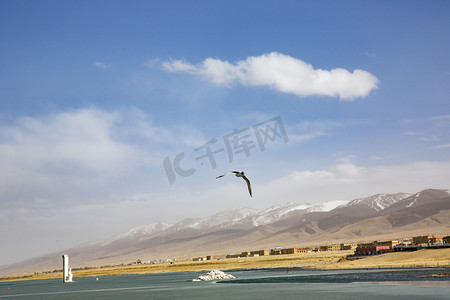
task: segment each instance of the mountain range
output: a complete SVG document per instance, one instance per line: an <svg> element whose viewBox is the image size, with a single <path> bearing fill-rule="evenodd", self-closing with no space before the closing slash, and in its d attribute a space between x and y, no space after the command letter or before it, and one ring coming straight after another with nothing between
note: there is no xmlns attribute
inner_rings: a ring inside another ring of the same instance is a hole
<svg viewBox="0 0 450 300"><path fill-rule="evenodd" d="M289 203L273 206L263 210L259 210L247 207L223 211L206 218L192 218L183 220L175 224L153 223L135 228L106 240L91 243L61 252L38 257L16 264L0 268L0 274L61 269L61 253L69 254L72 267L93 266L126 263L140 259L144 261L173 258L187 258L215 254L239 253L243 251L270 249L276 246L287 247L301 247L346 242L363 242L378 239L398 238L418 235L435 234L446 235L450 233L450 190L427 189L414 194L403 193L389 194L379 194L349 201L332 201L317 205Z"/></svg>

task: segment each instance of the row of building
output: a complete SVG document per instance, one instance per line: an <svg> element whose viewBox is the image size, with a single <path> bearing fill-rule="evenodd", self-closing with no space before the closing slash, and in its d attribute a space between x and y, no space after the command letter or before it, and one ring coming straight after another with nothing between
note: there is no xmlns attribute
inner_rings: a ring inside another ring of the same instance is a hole
<svg viewBox="0 0 450 300"><path fill-rule="evenodd" d="M424 236L417 236L410 239L395 240L381 241L375 241L371 243L365 243L359 244L355 251L355 256L361 256L382 254L395 251L416 250L425 247L433 248L442 247L450 247L450 236L442 237L444 236L432 236L426 235Z"/></svg>
<svg viewBox="0 0 450 300"><path fill-rule="evenodd" d="M196 261L216 260L219 259L234 258L255 257L273 255L279 255L294 254L314 252L331 251L354 250L356 256L381 254L394 251L398 247L410 245L450 245L450 236L442 237L444 236L430 236L418 236L410 238L395 240L387 240L381 241L379 240L368 243L346 243L326 245L315 247L291 248L286 248L276 247L272 249L266 250L247 251L235 254L210 255L202 257L197 257L192 260Z"/></svg>

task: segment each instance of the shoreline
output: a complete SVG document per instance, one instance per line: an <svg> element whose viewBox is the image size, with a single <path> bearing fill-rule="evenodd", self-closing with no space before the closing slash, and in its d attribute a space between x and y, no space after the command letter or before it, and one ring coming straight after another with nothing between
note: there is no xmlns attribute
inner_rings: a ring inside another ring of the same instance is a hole
<svg viewBox="0 0 450 300"><path fill-rule="evenodd" d="M368 256L350 260L345 257L349 254L353 254L353 250L343 251L331 251L283 255L237 258L203 261L181 261L173 264L165 263L150 265L137 265L116 267L100 268L73 271L74 278L81 277L97 277L113 275L125 275L154 273L210 271L216 269L227 270L263 269L286 268L297 268L321 270L338 269L374 269L397 268L438 268L450 268L450 249L437 249L435 250L422 250L411 252L396 252L372 256ZM27 280L38 280L58 278L62 278L62 272L22 275L13 275L0 277L0 282Z"/></svg>

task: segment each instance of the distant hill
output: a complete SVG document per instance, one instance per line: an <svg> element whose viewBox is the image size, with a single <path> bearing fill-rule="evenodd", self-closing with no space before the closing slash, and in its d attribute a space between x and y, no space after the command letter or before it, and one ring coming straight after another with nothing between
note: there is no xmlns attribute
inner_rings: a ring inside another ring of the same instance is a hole
<svg viewBox="0 0 450 300"><path fill-rule="evenodd" d="M61 269L61 253L68 253L72 267L94 266L127 263L140 259L143 261L170 258L185 258L213 254L223 254L272 248L276 246L291 247L313 246L331 243L371 241L377 239L398 238L426 234L450 234L450 193L446 190L427 189L415 194L398 193L394 194L379 194L364 198L347 201L334 201L315 205L290 203L270 207L264 210L245 208L223 211L206 218L185 219L175 224L154 223L134 228L110 239L88 244L61 252L38 257L0 269L0 274L6 274Z"/></svg>

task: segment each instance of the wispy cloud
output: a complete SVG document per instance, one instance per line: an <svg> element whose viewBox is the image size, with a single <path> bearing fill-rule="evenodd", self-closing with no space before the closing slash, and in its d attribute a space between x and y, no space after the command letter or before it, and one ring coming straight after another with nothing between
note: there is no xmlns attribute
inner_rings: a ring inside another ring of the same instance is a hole
<svg viewBox="0 0 450 300"><path fill-rule="evenodd" d="M439 140L439 138L435 135L428 135L423 131L407 131L403 133L402 134L402 135L411 137L415 137L417 140L427 142L435 142Z"/></svg>
<svg viewBox="0 0 450 300"><path fill-rule="evenodd" d="M193 64L185 60L174 60L162 62L163 69L170 72L183 72L200 77L217 85L230 86L236 82L246 86L268 86L280 92L292 94L301 97L316 95L322 96L337 97L344 101L350 101L360 97L365 97L373 90L377 88L379 82L377 77L366 71L357 69L352 72L342 68L337 68L329 70L316 69L310 64L299 59L276 52L274 52L258 56L253 56L235 63L207 57L201 64Z"/></svg>
<svg viewBox="0 0 450 300"><path fill-rule="evenodd" d="M450 127L450 114L448 115L442 115L431 117L431 119L435 126L442 128L445 127Z"/></svg>
<svg viewBox="0 0 450 300"><path fill-rule="evenodd" d="M158 65L160 62L161 61L159 57L151 59L150 59L144 62L144 65L150 68L152 68Z"/></svg>
<svg viewBox="0 0 450 300"><path fill-rule="evenodd" d="M45 199L55 204L64 202L68 205L72 200L89 201L95 197L106 197L127 188L125 182L134 181L127 186L136 187L137 181L149 176L161 177L157 174L150 174L157 164L159 167L166 153L175 147L200 146L204 140L200 132L181 124L166 127L153 124L148 115L141 111L134 109L126 111L108 111L95 108L86 108L77 110L61 112L37 117L25 117L15 120L12 124L0 125L0 164L2 168L0 175L0 196L3 201L0 205L4 208L8 202L17 205L21 203L36 204L35 199Z"/></svg>
<svg viewBox="0 0 450 300"><path fill-rule="evenodd" d="M53 194L52 199L73 197L88 190L92 192L95 185L104 187L111 177L110 175L120 171L124 172L141 153L136 148L121 141L117 134L117 125L121 120L120 114L113 112L107 112L96 109L84 109L59 113L38 117L24 117L18 120L14 124L1 126L0 137L0 160L3 170L0 176L2 184L0 188L0 196L4 199L29 201L38 197L46 198Z"/></svg>
<svg viewBox="0 0 450 300"><path fill-rule="evenodd" d="M373 58L374 57L376 57L376 53L374 52L364 51L362 54L365 56Z"/></svg>
<svg viewBox="0 0 450 300"><path fill-rule="evenodd" d="M94 62L94 65L99 68L104 69L108 69L112 67L112 64L111 63L101 62Z"/></svg>
<svg viewBox="0 0 450 300"><path fill-rule="evenodd" d="M341 162L324 169L295 169L283 175L279 169L272 173L272 179L266 182L259 182L253 179L253 197L257 197L259 206L264 207L273 205L273 198L282 199L287 202L303 203L307 202L315 204L327 201L350 200L379 193L417 192L427 188L437 188L448 189L448 179L450 175L450 162L443 162L424 161L398 165L386 165L364 166L349 162ZM177 197L179 202L183 201L200 206L210 199L214 199L218 206L233 206L238 207L242 205L242 184L238 181L232 181L227 184L220 183L208 190L203 189L199 194ZM253 174L248 171L249 177Z"/></svg>
<svg viewBox="0 0 450 300"><path fill-rule="evenodd" d="M447 143L450 138L449 132L450 126L450 115L448 114L446 115L437 115L429 117L425 117L413 119L403 119L399 121L402 126L408 128L401 135L408 137L413 138L418 141L422 142L426 142L431 144L428 149L432 149L436 150L441 149L447 149L449 144Z"/></svg>
<svg viewBox="0 0 450 300"><path fill-rule="evenodd" d="M339 157L338 156L337 161L340 163L352 163L359 157L353 154L350 154L345 156Z"/></svg>
<svg viewBox="0 0 450 300"><path fill-rule="evenodd" d="M302 121L296 124L288 126L287 130L289 135L290 142L296 142L300 143L308 141L314 139L332 134L336 130L345 126L344 123L328 120L319 120L315 121Z"/></svg>
<svg viewBox="0 0 450 300"><path fill-rule="evenodd" d="M259 186L255 184L254 194L261 198L259 201L269 203L272 197L279 197L287 201L299 201L315 203L324 201L343 200L349 200L378 193L416 192L426 188L448 188L448 179L450 175L450 162L431 162L425 161L401 165L381 165L369 167L360 166L349 162L336 164L328 169L294 171L283 177Z"/></svg>
<svg viewBox="0 0 450 300"><path fill-rule="evenodd" d="M403 133L402 134L402 135L409 136L422 136L426 133L423 131L407 131Z"/></svg>
<svg viewBox="0 0 450 300"><path fill-rule="evenodd" d="M429 136L424 136L419 138L420 141L429 142L435 142L439 141L439 138L437 136L433 135Z"/></svg>
<svg viewBox="0 0 450 300"><path fill-rule="evenodd" d="M431 117L432 120L446 120L450 121L450 114L446 115L442 115Z"/></svg>
<svg viewBox="0 0 450 300"><path fill-rule="evenodd" d="M443 144L432 147L435 149L449 149L450 147L450 143L446 143L448 144Z"/></svg>

